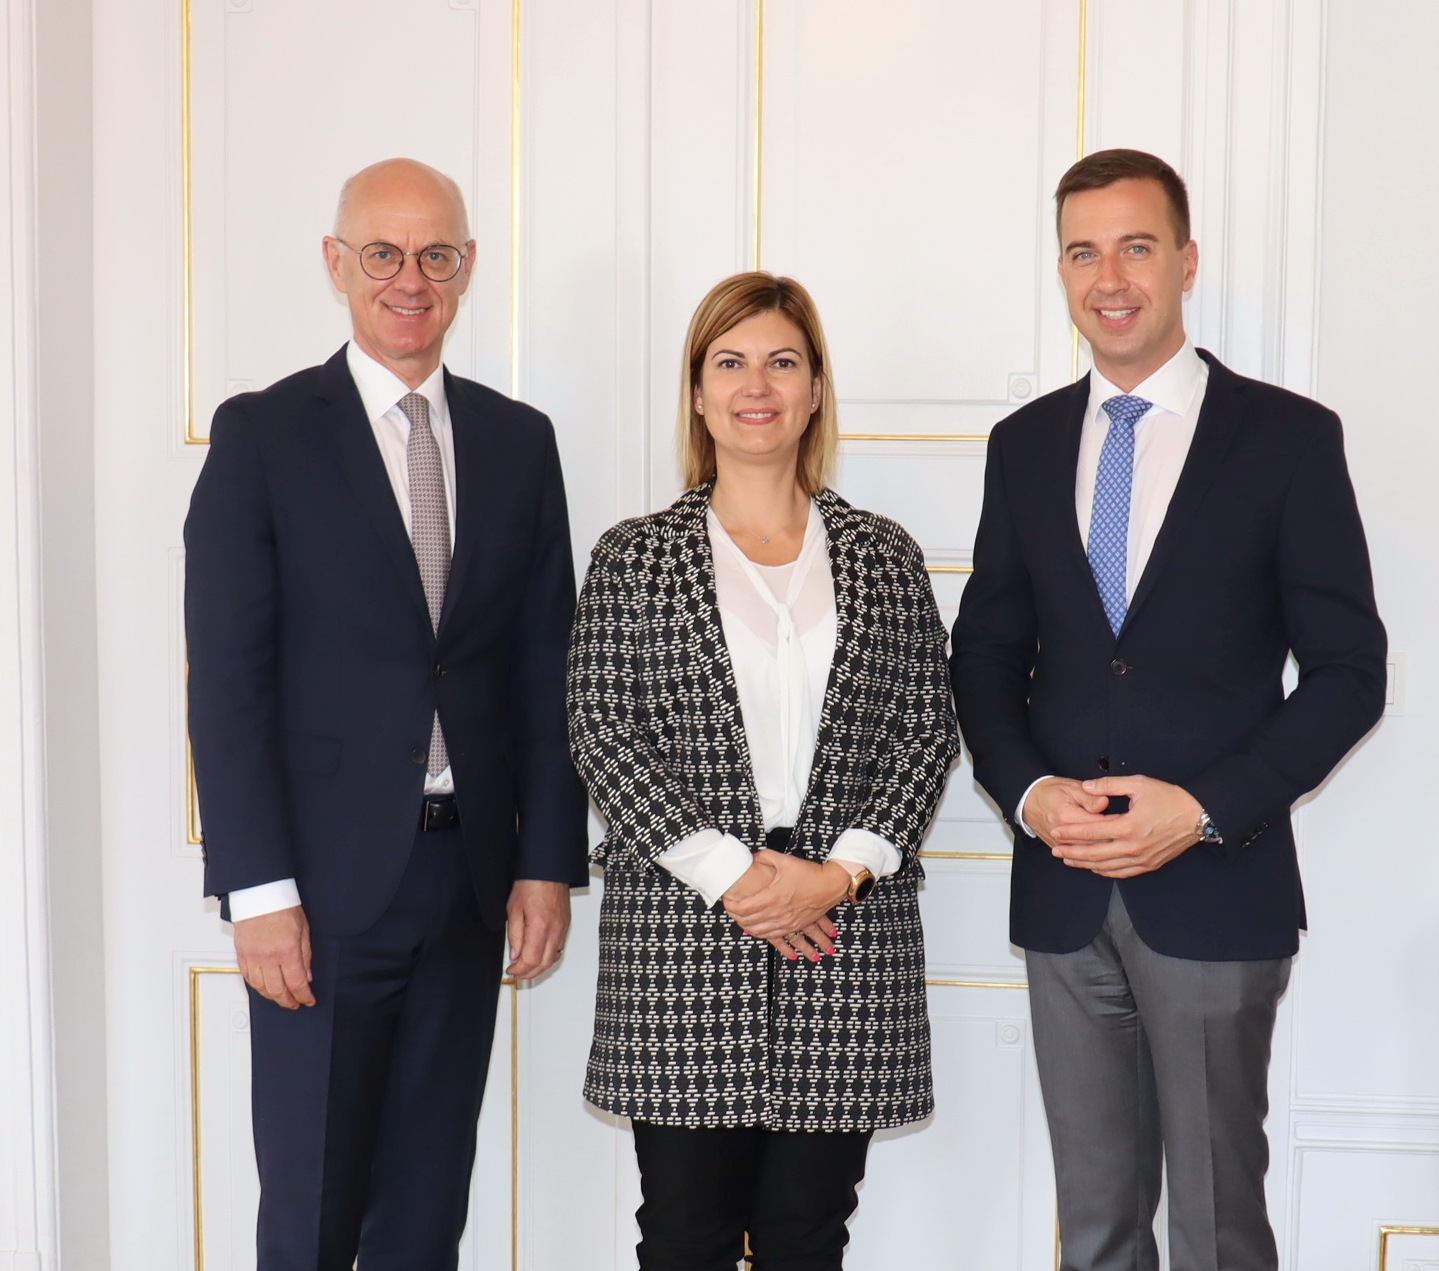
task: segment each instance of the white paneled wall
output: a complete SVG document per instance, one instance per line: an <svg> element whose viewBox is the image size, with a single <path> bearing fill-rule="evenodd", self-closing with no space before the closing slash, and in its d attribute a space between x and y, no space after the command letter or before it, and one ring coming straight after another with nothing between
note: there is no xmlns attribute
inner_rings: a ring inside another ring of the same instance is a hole
<svg viewBox="0 0 1439 1271"><path fill-rule="evenodd" d="M1164 153L1191 179L1201 264L1189 329L1236 369L1318 395L1341 411L1394 648L1405 656L1401 696L1374 736L1300 813L1312 922L1281 1017L1273 1063L1270 1196L1286 1271L1395 1271L1439 1265L1439 1015L1434 1009L1438 869L1422 800L1438 758L1436 666L1439 441L1414 387L1439 321L1431 220L1439 202L1438 93L1429 63L1439 39L1439 10L1424 0L890 0L90 0L94 29L95 487L112 1266L117 1271L253 1267L245 1021L227 931L205 902L189 826L180 626L181 523L215 403L326 357L347 335L318 251L343 177L376 158L409 153L450 171L468 194L480 263L447 352L452 368L529 399L556 419L569 488L578 568L605 526L674 497L673 414L681 339L693 305L717 278L756 263L796 275L814 290L830 332L843 433L840 491L902 520L922 542L945 617L957 608L978 513L985 437L995 420L1082 369L1053 272L1052 186L1080 149L1129 144ZM851 1267L1049 1271L1056 1249L1047 1137L1033 1069L1021 960L1006 942L1008 839L965 767L956 772L927 845L926 923L940 1108L928 1124L878 1137L853 1232ZM33 409L28 397L29 0L6 0L5 126L0 385L15 410L0 415L10 516L0 523L0 616L19 639L0 642L0 755L0 804L23 849L0 858L0 1271L54 1265L48 1092L40 731L28 704L44 685L36 649ZM576 929L561 969L538 987L503 993L465 1268L631 1269L637 1184L627 1128L582 1104L600 880L576 899Z"/></svg>

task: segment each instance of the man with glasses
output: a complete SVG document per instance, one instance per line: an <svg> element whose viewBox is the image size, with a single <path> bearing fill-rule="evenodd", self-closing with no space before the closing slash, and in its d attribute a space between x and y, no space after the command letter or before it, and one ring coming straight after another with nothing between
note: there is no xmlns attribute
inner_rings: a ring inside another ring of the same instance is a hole
<svg viewBox="0 0 1439 1271"><path fill-rule="evenodd" d="M254 1138L261 1182L258 1271L381 1271L437 1271L457 1265L508 928L509 975L532 979L557 961L569 923L569 887L586 883L586 799L568 758L563 686L574 586L564 490L552 426L542 414L444 370L441 349L475 264L462 197L452 180L415 161L387 160L346 181L324 259L351 312L353 339L325 364L221 404L185 527L190 729L205 841L206 894L222 896L250 997Z"/></svg>

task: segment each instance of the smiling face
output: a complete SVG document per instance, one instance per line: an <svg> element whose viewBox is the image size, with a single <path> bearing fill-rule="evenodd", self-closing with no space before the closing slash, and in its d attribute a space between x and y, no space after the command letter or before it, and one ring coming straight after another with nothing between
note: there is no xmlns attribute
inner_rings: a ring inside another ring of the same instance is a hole
<svg viewBox="0 0 1439 1271"><path fill-rule="evenodd" d="M453 187L431 168L406 160L394 160L371 167L354 178L345 199L336 237L325 237L324 252L331 279L348 300L355 339L361 350L391 370L412 389L419 386L439 365L444 337L457 313L459 302L469 282L474 260L474 240L467 240L464 209ZM458 275L447 282L434 282L424 277L414 256L407 256L398 275L383 281L370 278L361 267L358 252L346 248L339 239L357 249L373 242L389 242L409 254L435 244L448 244L467 252Z"/></svg>
<svg viewBox="0 0 1439 1271"><path fill-rule="evenodd" d="M1058 270L1065 287L1072 321L1090 344L1096 368L1123 391L1129 391L1166 363L1184 344L1182 298L1193 286L1199 253L1195 242L1178 243L1169 201L1160 183L1147 179L1125 179L1102 188L1072 193L1065 198L1059 217L1061 251Z"/></svg>
<svg viewBox="0 0 1439 1271"><path fill-rule="evenodd" d="M782 312L770 310L753 314L720 335L706 348L694 402L714 443L718 468L729 463L796 466L801 439L820 400L821 382L814 372L807 342L801 329Z"/></svg>

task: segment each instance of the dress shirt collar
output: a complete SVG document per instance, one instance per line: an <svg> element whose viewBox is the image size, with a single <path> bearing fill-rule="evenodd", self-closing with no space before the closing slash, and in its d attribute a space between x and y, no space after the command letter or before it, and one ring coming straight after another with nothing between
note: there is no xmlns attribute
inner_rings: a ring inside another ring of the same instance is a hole
<svg viewBox="0 0 1439 1271"><path fill-rule="evenodd" d="M402 398L412 391L420 393L429 402L432 427L447 420L447 409L444 388L444 367L441 363L417 389L412 390L390 370L364 352L352 338L347 347L347 364L358 391L369 422L373 425L397 405Z"/></svg>
<svg viewBox="0 0 1439 1271"><path fill-rule="evenodd" d="M1207 377L1207 368L1187 337L1180 350L1155 372L1130 391L1130 395L1149 401L1153 406L1175 415L1184 416L1189 410L1197 393ZM1088 412L1091 418L1098 413L1104 401L1123 392L1096 369L1091 369Z"/></svg>

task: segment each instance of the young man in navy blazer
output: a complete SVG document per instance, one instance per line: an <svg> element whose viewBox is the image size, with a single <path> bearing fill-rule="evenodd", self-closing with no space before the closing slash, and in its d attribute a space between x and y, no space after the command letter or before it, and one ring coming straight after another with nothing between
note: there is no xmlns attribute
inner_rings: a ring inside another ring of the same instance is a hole
<svg viewBox="0 0 1439 1271"><path fill-rule="evenodd" d="M347 181L324 258L351 311L354 338L327 363L221 405L185 528L190 727L205 843L207 893L224 897L251 1003L254 1135L260 1183L259 1271L375 1271L441 1271L457 1264L508 929L511 976L541 975L559 957L569 922L569 888L586 883L586 798L569 761L564 695L565 657L575 597L565 498L553 429L542 414L444 370L441 347L475 265L462 196L449 178L412 160L388 160Z"/></svg>
<svg viewBox="0 0 1439 1271"><path fill-rule="evenodd" d="M1021 409L992 430L974 564L954 630L952 672L961 725L980 781L1015 830L1010 935L1026 950L1035 1048L1054 1150L1064 1271L1153 1271L1159 1264L1152 1224L1167 1167L1170 1257L1175 1271L1273 1271L1278 1257L1265 1206L1267 1072L1274 1018L1305 919L1289 806L1326 777L1383 713L1386 637L1376 612L1366 543L1345 463L1339 418L1313 401L1234 374L1186 340L1181 309L1198 264L1183 181L1151 155L1116 149L1081 159L1058 184L1059 268L1073 320L1093 351L1092 374ZM1297 687L1286 696L1280 680L1291 651L1300 667Z"/></svg>

